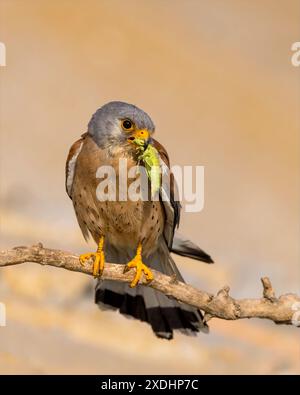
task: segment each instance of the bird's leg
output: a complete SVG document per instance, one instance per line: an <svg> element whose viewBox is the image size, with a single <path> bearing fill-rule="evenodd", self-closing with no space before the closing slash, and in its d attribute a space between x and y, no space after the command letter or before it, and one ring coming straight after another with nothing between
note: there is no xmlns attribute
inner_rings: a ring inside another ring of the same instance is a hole
<svg viewBox="0 0 300 395"><path fill-rule="evenodd" d="M84 265L84 263L92 257L94 257L93 270L93 275L96 279L96 277L100 277L104 269L105 258L103 249L104 243L104 236L101 236L99 242L97 251L94 253L88 253L80 255L79 259L81 264Z"/></svg>
<svg viewBox="0 0 300 395"><path fill-rule="evenodd" d="M130 287L135 287L138 283L141 278L143 272L145 276L147 283L150 283L153 279L154 278L152 273L148 267L142 262L142 245L143 244L139 243L136 253L135 257L125 266L124 272L128 272L131 268L135 268L136 270L136 274L132 282L131 281Z"/></svg>

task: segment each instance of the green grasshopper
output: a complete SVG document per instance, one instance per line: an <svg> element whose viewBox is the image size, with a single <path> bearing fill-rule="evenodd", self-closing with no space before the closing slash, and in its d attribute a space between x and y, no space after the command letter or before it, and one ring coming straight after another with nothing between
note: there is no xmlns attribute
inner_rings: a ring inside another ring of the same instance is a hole
<svg viewBox="0 0 300 395"><path fill-rule="evenodd" d="M158 192L161 186L161 174L160 165L159 154L155 147L149 144L145 149L145 140L137 138L133 141L137 146L138 153L139 153L138 159L139 163L142 162L144 163L146 172L151 184L151 194L153 198L157 192Z"/></svg>

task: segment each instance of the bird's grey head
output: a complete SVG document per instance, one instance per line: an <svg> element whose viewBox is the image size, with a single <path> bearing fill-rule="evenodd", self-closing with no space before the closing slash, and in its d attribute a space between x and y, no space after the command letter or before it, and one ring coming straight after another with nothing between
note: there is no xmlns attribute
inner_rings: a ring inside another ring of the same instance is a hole
<svg viewBox="0 0 300 395"><path fill-rule="evenodd" d="M92 117L88 125L88 132L93 138L96 143L101 147L110 147L122 144L130 144L130 140L137 136L146 140L150 139L151 135L154 131L155 127L149 115L134 105L123 102L114 101L106 104L97 110Z"/></svg>

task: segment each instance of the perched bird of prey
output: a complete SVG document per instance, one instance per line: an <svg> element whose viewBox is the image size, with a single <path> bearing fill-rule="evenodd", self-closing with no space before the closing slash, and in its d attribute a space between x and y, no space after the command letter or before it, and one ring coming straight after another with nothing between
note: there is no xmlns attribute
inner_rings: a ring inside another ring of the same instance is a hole
<svg viewBox="0 0 300 395"><path fill-rule="evenodd" d="M93 275L98 278L95 300L102 309L117 309L123 314L149 323L156 335L161 338L173 339L173 330L178 330L186 334L193 334L199 331L207 331L201 312L197 309L169 298L165 295L147 286L137 285L143 274L149 283L153 278L151 268L184 281L171 256L171 252L209 263L213 262L209 255L187 239L174 233L179 224L180 210L180 203L174 199L174 181L170 185L170 199L165 200L161 198L165 186L163 182L160 188L160 198L156 200L120 200L117 195L115 201L99 200L96 192L99 181L96 175L98 167L109 166L115 169L118 186L119 170L119 160L126 158L129 169L140 161L135 140L142 141L146 148L149 144L158 154L159 162L163 171L169 171L170 166L168 154L162 145L153 138L155 127L149 115L136 106L122 102L111 102L96 110L89 123L87 132L72 145L66 162L66 186L67 192L73 203L77 219L86 240L90 234L98 246L97 252L80 255L80 260L83 265L88 259L93 258ZM126 270L135 270L135 277L131 284L100 279L106 261L121 264L127 263Z"/></svg>

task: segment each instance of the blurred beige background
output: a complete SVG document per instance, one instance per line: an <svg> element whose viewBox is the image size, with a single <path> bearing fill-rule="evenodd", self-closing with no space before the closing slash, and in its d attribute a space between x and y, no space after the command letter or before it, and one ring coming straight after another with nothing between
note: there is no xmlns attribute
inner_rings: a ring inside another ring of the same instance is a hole
<svg viewBox="0 0 300 395"><path fill-rule="evenodd" d="M298 1L246 1L154 0L150 1L88 0L0 0L0 40L7 46L7 66L0 68L0 94L1 248L41 242L46 246L80 252L88 251L64 188L64 164L69 147L85 130L92 112L109 100L123 100L136 104L151 115L157 126L156 137L168 148L173 164L205 165L205 209L198 214L183 214L181 229L215 258L216 264L211 266L175 257L188 282L214 293L225 284L230 284L234 297L256 297L261 295L260 276L269 275L278 293L299 292L300 277L299 258L299 194L300 69L291 65L291 43L300 40L300 5ZM79 274L29 264L0 270L0 301L7 306L7 327L0 327L0 373L222 373L255 373L280 374L300 372L300 352L299 329L256 320L229 322L211 320L211 334L190 338L177 334L171 343L156 339L147 325L110 312L101 312L93 303L93 280Z"/></svg>

